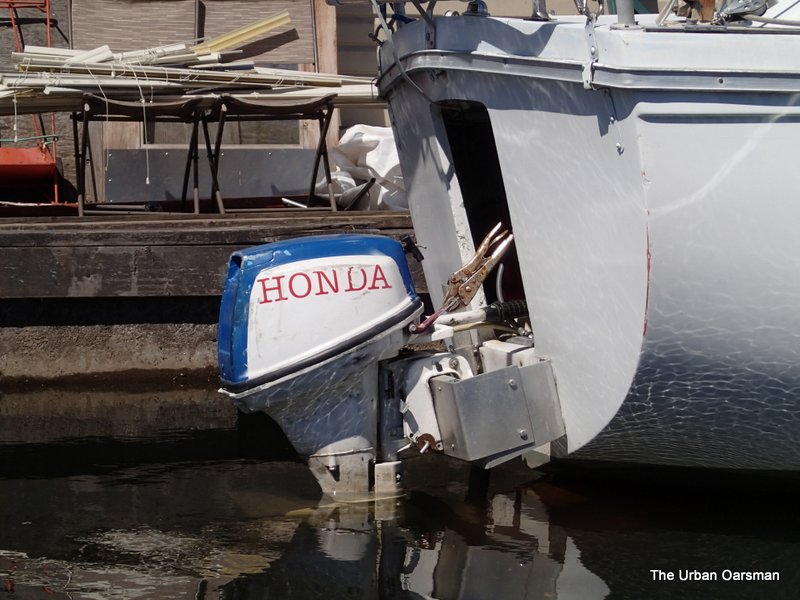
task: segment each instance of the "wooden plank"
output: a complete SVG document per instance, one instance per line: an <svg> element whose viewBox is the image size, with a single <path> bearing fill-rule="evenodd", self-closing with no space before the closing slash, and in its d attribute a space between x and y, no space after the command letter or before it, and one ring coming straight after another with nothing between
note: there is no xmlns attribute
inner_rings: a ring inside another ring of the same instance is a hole
<svg viewBox="0 0 800 600"><path fill-rule="evenodd" d="M121 122L96 122L89 125L91 138L93 162L88 165L86 173L88 198L92 199L94 195L94 189L91 183L91 173L94 173L97 196L94 200L102 203L106 198L105 188L106 184L105 172L107 167L108 151L114 149L136 149L141 147L143 127L141 123Z"/></svg>
<svg viewBox="0 0 800 600"><path fill-rule="evenodd" d="M142 123L138 122L111 122L104 123L105 129L102 142L104 142L106 150L133 149L139 149L142 145ZM101 144L99 148L104 148ZM95 162L99 162L96 157Z"/></svg>
<svg viewBox="0 0 800 600"><path fill-rule="evenodd" d="M327 4L325 0L314 0L313 9L315 28L315 48L317 72L324 73L338 73L337 41L338 37L337 33L336 8ZM339 133L341 122L340 112L337 108L333 113L326 140L328 148L333 148L339 141Z"/></svg>
<svg viewBox="0 0 800 600"><path fill-rule="evenodd" d="M322 73L338 73L338 63L336 46L337 42L337 33L336 8L326 4L326 0L313 0L312 11L314 23L314 38L315 48L313 65L300 65L300 70ZM301 145L306 148L316 148L319 140L319 129L312 123L305 121L300 123ZM328 148L334 147L339 141L340 116L338 108L333 114L326 139Z"/></svg>
<svg viewBox="0 0 800 600"><path fill-rule="evenodd" d="M40 232L55 234L59 232L73 232L82 236L100 229L114 231L116 236L121 231L162 231L166 235L180 234L182 230L197 229L207 236L231 228L246 230L270 231L274 228L280 228L284 231L296 231L340 229L344 231L354 231L358 229L411 229L411 217L407 211L360 211L331 213L326 211L278 211L270 212L219 216L186 214L182 215L151 213L121 217L113 214L84 217L44 218L33 220L21 218L0 220L0 248L13 245L13 233Z"/></svg>
<svg viewBox="0 0 800 600"><path fill-rule="evenodd" d="M313 7L315 40L316 48L316 60L317 72L326 73L338 73L338 61L336 49L337 45L337 31L336 8L327 4L325 0L314 0Z"/></svg>
<svg viewBox="0 0 800 600"><path fill-rule="evenodd" d="M710 22L715 12L715 0L700 0L700 22Z"/></svg>
<svg viewBox="0 0 800 600"><path fill-rule="evenodd" d="M266 233L263 229L253 227L241 228L229 228L212 231L197 229L186 230L138 231L92 230L77 235L73 232L19 232L0 235L0 243L5 248L68 247L171 246L178 244L187 247L196 247L214 245L225 245L242 247L266 243L278 239L335 233L341 233L343 228L332 224L310 228L287 225L271 227ZM384 230L366 226L348 228L348 232L355 233L380 235ZM395 231L412 232L410 228Z"/></svg>
<svg viewBox="0 0 800 600"><path fill-rule="evenodd" d="M212 218L206 215L168 216L146 216L141 219L99 217L93 220L72 218L57 220L0 222L0 298L47 298L139 296L219 296L230 253L236 250L278 240L306 235L341 232L385 235L397 239L412 232L410 218L407 212L321 213L304 214L282 211L274 216ZM413 259L410 263L419 292L425 291L424 279Z"/></svg>
<svg viewBox="0 0 800 600"><path fill-rule="evenodd" d="M264 36L269 32L282 26L287 26L291 24L291 18L289 12L284 10L257 22L249 23L230 31L218 35L190 48L194 53L201 53L220 52L236 48L256 38Z"/></svg>
<svg viewBox="0 0 800 600"><path fill-rule="evenodd" d="M315 219L348 219L354 221L372 221L379 222L385 219L410 219L408 210L347 211L335 215L326 211L285 208L278 208L254 214L233 213L221 215L217 214L169 213L153 212L128 215L122 217L114 213L88 215L82 218L58 216L0 218L0 230L21 227L88 227L102 222L113 223L123 226L133 226L160 223L188 223L194 221L199 221L212 225L224 226L233 222L248 221L268 221Z"/></svg>
<svg viewBox="0 0 800 600"><path fill-rule="evenodd" d="M93 122L89 122L89 133L92 156L91 154L92 161L87 164L85 174L86 182L85 192L87 201L102 202L105 198L105 184L104 167L106 160L106 152L105 141L106 137L104 128L107 123ZM91 179L94 175L94 181Z"/></svg>
<svg viewBox="0 0 800 600"><path fill-rule="evenodd" d="M0 290L3 298L49 297L181 296L198 296L219 295L222 290L227 262L233 248L221 246L130 246L96 247L85 246L79 247L13 248L4 249L0 261Z"/></svg>
<svg viewBox="0 0 800 600"><path fill-rule="evenodd" d="M142 297L187 296L218 296L222 292L228 260L233 252L244 247L235 245L201 246L176 245L144 246L129 245L125 246L63 246L57 247L5 248L0 256L0 295L5 298ZM409 260L418 293L426 290L420 266L414 260ZM276 241L277 238L268 238L264 241Z"/></svg>

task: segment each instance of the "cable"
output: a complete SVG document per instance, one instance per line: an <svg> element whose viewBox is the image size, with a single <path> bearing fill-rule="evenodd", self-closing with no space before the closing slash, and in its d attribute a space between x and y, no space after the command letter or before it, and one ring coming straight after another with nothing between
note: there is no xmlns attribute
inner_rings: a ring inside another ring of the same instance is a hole
<svg viewBox="0 0 800 600"><path fill-rule="evenodd" d="M502 289L502 282L503 276L505 269L504 263L500 263L498 267L495 282L495 291L498 302L504 302L504 295Z"/></svg>
<svg viewBox="0 0 800 600"><path fill-rule="evenodd" d="M392 38L392 34L391 29L383 16L382 12L376 0L370 0L377 15L381 27L384 31L387 37L386 42L390 44L393 59L395 64L400 72L402 77L432 105L438 104L423 90L412 80L401 63L396 47ZM431 24L434 22L428 18L424 19Z"/></svg>
<svg viewBox="0 0 800 600"><path fill-rule="evenodd" d="M486 316L488 320L504 322L512 320L529 314L528 306L526 300L514 300L506 302L496 302L485 308Z"/></svg>
<svg viewBox="0 0 800 600"><path fill-rule="evenodd" d="M145 153L146 171L145 184L150 186L150 169L149 152L147 136L146 101L144 97L143 90L139 81L139 77L136 73L135 69L132 69L135 82L140 93L140 101L142 105L143 121L142 126L143 142ZM147 77L145 71L145 78Z"/></svg>
<svg viewBox="0 0 800 600"><path fill-rule="evenodd" d="M108 141L110 117L110 103L108 98L99 79L93 74L88 63L86 65L86 69L89 74L94 80L105 102L105 123L103 129L103 144L105 152L105 159L103 162L103 171L107 173L108 167L110 160L110 151ZM91 168L94 169L94 164ZM95 197L95 203L97 200Z"/></svg>
<svg viewBox="0 0 800 600"><path fill-rule="evenodd" d="M18 142L19 139L18 134L18 128L17 121L18 117L17 106L17 92L15 92L12 98L12 102L14 110L13 129L13 135L14 143Z"/></svg>

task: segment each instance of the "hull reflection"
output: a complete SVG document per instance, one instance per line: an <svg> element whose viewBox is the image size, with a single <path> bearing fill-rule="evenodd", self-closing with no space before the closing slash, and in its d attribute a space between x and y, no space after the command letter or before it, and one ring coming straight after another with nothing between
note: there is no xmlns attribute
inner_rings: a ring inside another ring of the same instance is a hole
<svg viewBox="0 0 800 600"><path fill-rule="evenodd" d="M334 598L460 600L482 598L588 600L606 598L610 588L581 563L579 549L564 528L549 524L547 508L532 489L520 488L510 492L496 493L474 499L467 493L443 498L417 491L404 500L390 500L359 504L321 504L300 522L284 554L261 573L244 574L222 587L221 596L224 600L249 600L259 598Z"/></svg>

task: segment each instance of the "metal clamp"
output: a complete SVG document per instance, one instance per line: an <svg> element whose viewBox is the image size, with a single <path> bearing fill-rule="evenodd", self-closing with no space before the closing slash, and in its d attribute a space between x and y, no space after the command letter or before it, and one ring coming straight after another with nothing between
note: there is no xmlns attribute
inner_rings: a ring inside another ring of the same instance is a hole
<svg viewBox="0 0 800 600"><path fill-rule="evenodd" d="M597 15L588 10L585 0L584 0L583 5L586 18L585 30L587 42L589 50L589 58L583 65L582 73L583 87L588 90L593 88L593 83L594 67L599 58L599 52L595 36L595 25Z"/></svg>
<svg viewBox="0 0 800 600"><path fill-rule="evenodd" d="M473 258L466 264L450 276L447 283L447 291L441 307L421 323L411 328L412 333L420 333L429 327L441 315L461 307L467 307L476 294L480 286L508 249L514 237L507 231L500 231L502 224L498 223L483 240L477 249Z"/></svg>

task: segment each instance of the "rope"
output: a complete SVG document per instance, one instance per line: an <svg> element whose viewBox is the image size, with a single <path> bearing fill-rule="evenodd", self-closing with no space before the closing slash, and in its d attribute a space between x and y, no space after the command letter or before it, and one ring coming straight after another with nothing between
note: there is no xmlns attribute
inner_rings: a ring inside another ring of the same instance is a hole
<svg viewBox="0 0 800 600"><path fill-rule="evenodd" d="M103 162L103 169L104 173L107 173L108 165L110 161L110 153L108 141L108 125L110 122L109 115L110 103L108 98L99 79L92 72L88 64L87 63L86 69L95 82L105 102L105 125L103 129L103 144L105 148L105 158Z"/></svg>
<svg viewBox="0 0 800 600"><path fill-rule="evenodd" d="M140 101L142 105L143 122L142 127L143 139L146 163L146 171L145 184L150 186L150 169L149 152L147 136L147 132L146 101L144 97L143 91L139 81L139 78L134 69L134 79L139 90L140 94ZM146 72L145 77L146 79Z"/></svg>

